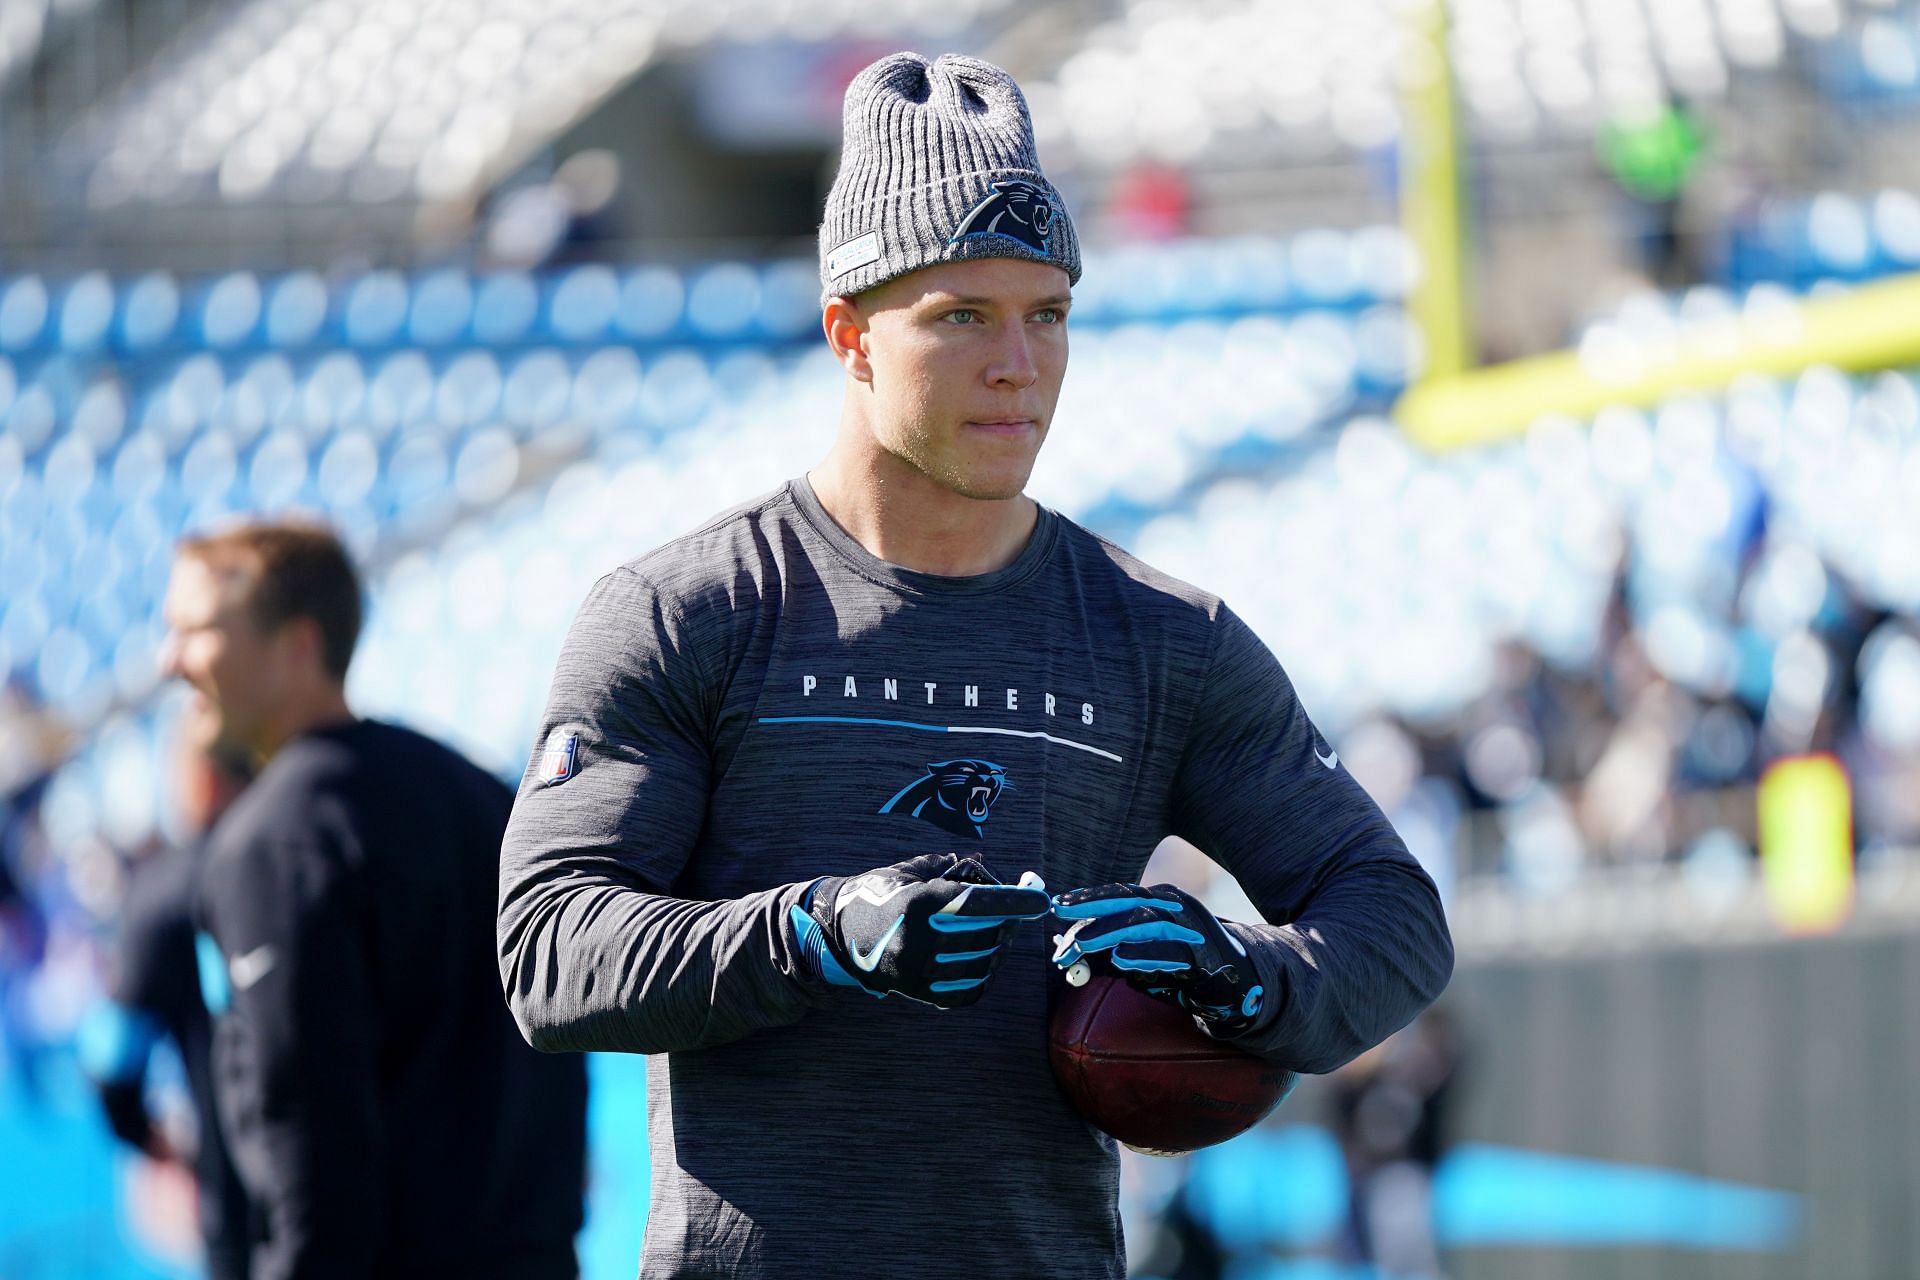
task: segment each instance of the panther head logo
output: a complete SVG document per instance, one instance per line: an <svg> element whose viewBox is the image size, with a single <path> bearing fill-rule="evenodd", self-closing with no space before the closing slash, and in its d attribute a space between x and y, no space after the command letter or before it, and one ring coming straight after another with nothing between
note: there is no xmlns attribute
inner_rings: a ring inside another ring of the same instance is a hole
<svg viewBox="0 0 1920 1280"><path fill-rule="evenodd" d="M968 213L950 239L953 244L971 236L1002 235L1011 237L1042 253L1046 250L1054 213L1047 193L1035 184L1021 180L1007 180L993 183L993 192L980 202Z"/></svg>
<svg viewBox="0 0 1920 1280"><path fill-rule="evenodd" d="M927 774L898 792L878 811L883 814L902 812L928 821L953 834L984 838L982 828L996 799L1009 785L1003 767L981 759L955 759L926 765Z"/></svg>

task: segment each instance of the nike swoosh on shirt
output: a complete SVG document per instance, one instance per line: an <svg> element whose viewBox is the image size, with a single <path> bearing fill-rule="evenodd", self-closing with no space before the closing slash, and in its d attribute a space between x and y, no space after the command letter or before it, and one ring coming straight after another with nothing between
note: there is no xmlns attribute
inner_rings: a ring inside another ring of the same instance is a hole
<svg viewBox="0 0 1920 1280"><path fill-rule="evenodd" d="M274 966L276 958L271 945L262 945L250 951L234 956L229 963L229 975L232 986L237 990L247 990L267 974Z"/></svg>
<svg viewBox="0 0 1920 1280"><path fill-rule="evenodd" d="M872 972L878 964L882 954L893 938L903 926L905 917L903 912L874 945L868 954L863 955L857 945L850 945L851 957L854 964L864 972Z"/></svg>
<svg viewBox="0 0 1920 1280"><path fill-rule="evenodd" d="M1340 762L1337 750L1331 750L1323 756L1316 745L1314 749L1315 756L1321 764L1330 770L1336 768Z"/></svg>

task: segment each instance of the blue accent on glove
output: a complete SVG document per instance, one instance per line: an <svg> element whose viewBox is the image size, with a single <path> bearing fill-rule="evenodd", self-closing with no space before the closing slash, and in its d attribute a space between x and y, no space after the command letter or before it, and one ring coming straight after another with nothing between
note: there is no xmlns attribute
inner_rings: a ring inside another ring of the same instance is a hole
<svg viewBox="0 0 1920 1280"><path fill-rule="evenodd" d="M934 931L954 933L994 929L1013 920L1035 917L986 916L966 918L936 913L928 917L927 924Z"/></svg>
<svg viewBox="0 0 1920 1280"><path fill-rule="evenodd" d="M819 879L809 890L803 912L814 928L803 933L797 915L793 925L807 955L816 952L823 971L833 961L852 982L877 997L892 994L949 1009L975 1002L1002 955L1013 928L1021 921L1045 916L1050 903L1041 879L1029 871L1016 886L1001 883L978 859L928 854L857 876Z"/></svg>
<svg viewBox="0 0 1920 1280"><path fill-rule="evenodd" d="M1054 895L1052 913L1059 918L1072 920L1093 919L1127 912L1141 905L1141 898L1148 896L1143 890L1139 896L1132 895L1076 901L1071 894ZM1184 910L1184 904L1176 900L1154 899L1150 903L1159 911L1176 913Z"/></svg>
<svg viewBox="0 0 1920 1280"><path fill-rule="evenodd" d="M986 958L993 956L997 951L997 946L984 949L966 952L938 953L933 957L936 964L946 964Z"/></svg>
<svg viewBox="0 0 1920 1280"><path fill-rule="evenodd" d="M1053 963L1066 968L1087 955L1129 943L1164 941L1182 943L1195 947L1203 946L1207 939L1199 932L1171 922L1155 919L1116 927L1083 941L1070 930L1052 956ZM1190 962L1184 959L1172 959L1155 967L1176 970L1190 968ZM1084 920L1106 918L1101 913L1077 917ZM1115 957L1118 967L1133 967L1123 964ZM1130 903L1127 909L1132 910L1138 903Z"/></svg>
<svg viewBox="0 0 1920 1280"><path fill-rule="evenodd" d="M1263 990L1253 981L1257 973L1244 945L1198 899L1171 885L1114 884L1071 891L1053 898L1053 915L1070 924L1056 938L1051 962L1063 969L1096 956L1137 989L1175 1005L1196 1017L1212 1033L1235 1034L1249 1029L1263 1006Z"/></svg>
<svg viewBox="0 0 1920 1280"><path fill-rule="evenodd" d="M850 973L840 965L827 946L821 926L801 907L797 905L790 908L789 918L796 943L800 950L803 963L811 974L822 979L831 985L856 987L860 985Z"/></svg>
<svg viewBox="0 0 1920 1280"><path fill-rule="evenodd" d="M1157 959L1114 954L1110 954L1109 959L1115 969L1134 972L1185 972L1191 968L1190 963L1183 960Z"/></svg>

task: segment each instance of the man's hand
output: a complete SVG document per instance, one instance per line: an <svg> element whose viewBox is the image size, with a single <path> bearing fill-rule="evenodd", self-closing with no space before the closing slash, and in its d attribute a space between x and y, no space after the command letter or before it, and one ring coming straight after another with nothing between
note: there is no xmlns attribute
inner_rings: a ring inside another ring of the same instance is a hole
<svg viewBox="0 0 1920 1280"><path fill-rule="evenodd" d="M856 877L825 877L813 885L803 907L793 907L791 923L810 967L831 984L861 987L876 996L895 994L946 1009L974 1004L999 960L1001 948L1017 923L1046 915L1050 902L1039 876L1027 871L1016 886L1002 885L977 859L944 855L925 855Z"/></svg>
<svg viewBox="0 0 1920 1280"><path fill-rule="evenodd" d="M1136 989L1177 1004L1217 1032L1232 1033L1247 1029L1261 1010L1263 995L1244 947L1202 903L1174 885L1112 884L1058 894L1053 900L1053 915L1072 924L1057 940L1052 962L1064 970L1097 953L1105 952L1110 965Z"/></svg>

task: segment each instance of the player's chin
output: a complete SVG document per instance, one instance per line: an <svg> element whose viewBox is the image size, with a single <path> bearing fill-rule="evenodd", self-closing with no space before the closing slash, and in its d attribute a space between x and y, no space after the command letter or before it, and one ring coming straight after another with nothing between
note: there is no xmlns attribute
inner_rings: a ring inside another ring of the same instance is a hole
<svg viewBox="0 0 1920 1280"><path fill-rule="evenodd" d="M979 501L1003 501L1018 497L1025 490L1026 480L1024 475L1017 478L993 479L970 477L954 486L955 491L964 497Z"/></svg>
<svg viewBox="0 0 1920 1280"><path fill-rule="evenodd" d="M1007 450L996 457L976 457L952 479L952 487L964 496L983 501L1007 500L1018 496L1025 490L1037 456L1038 438L1027 449Z"/></svg>

